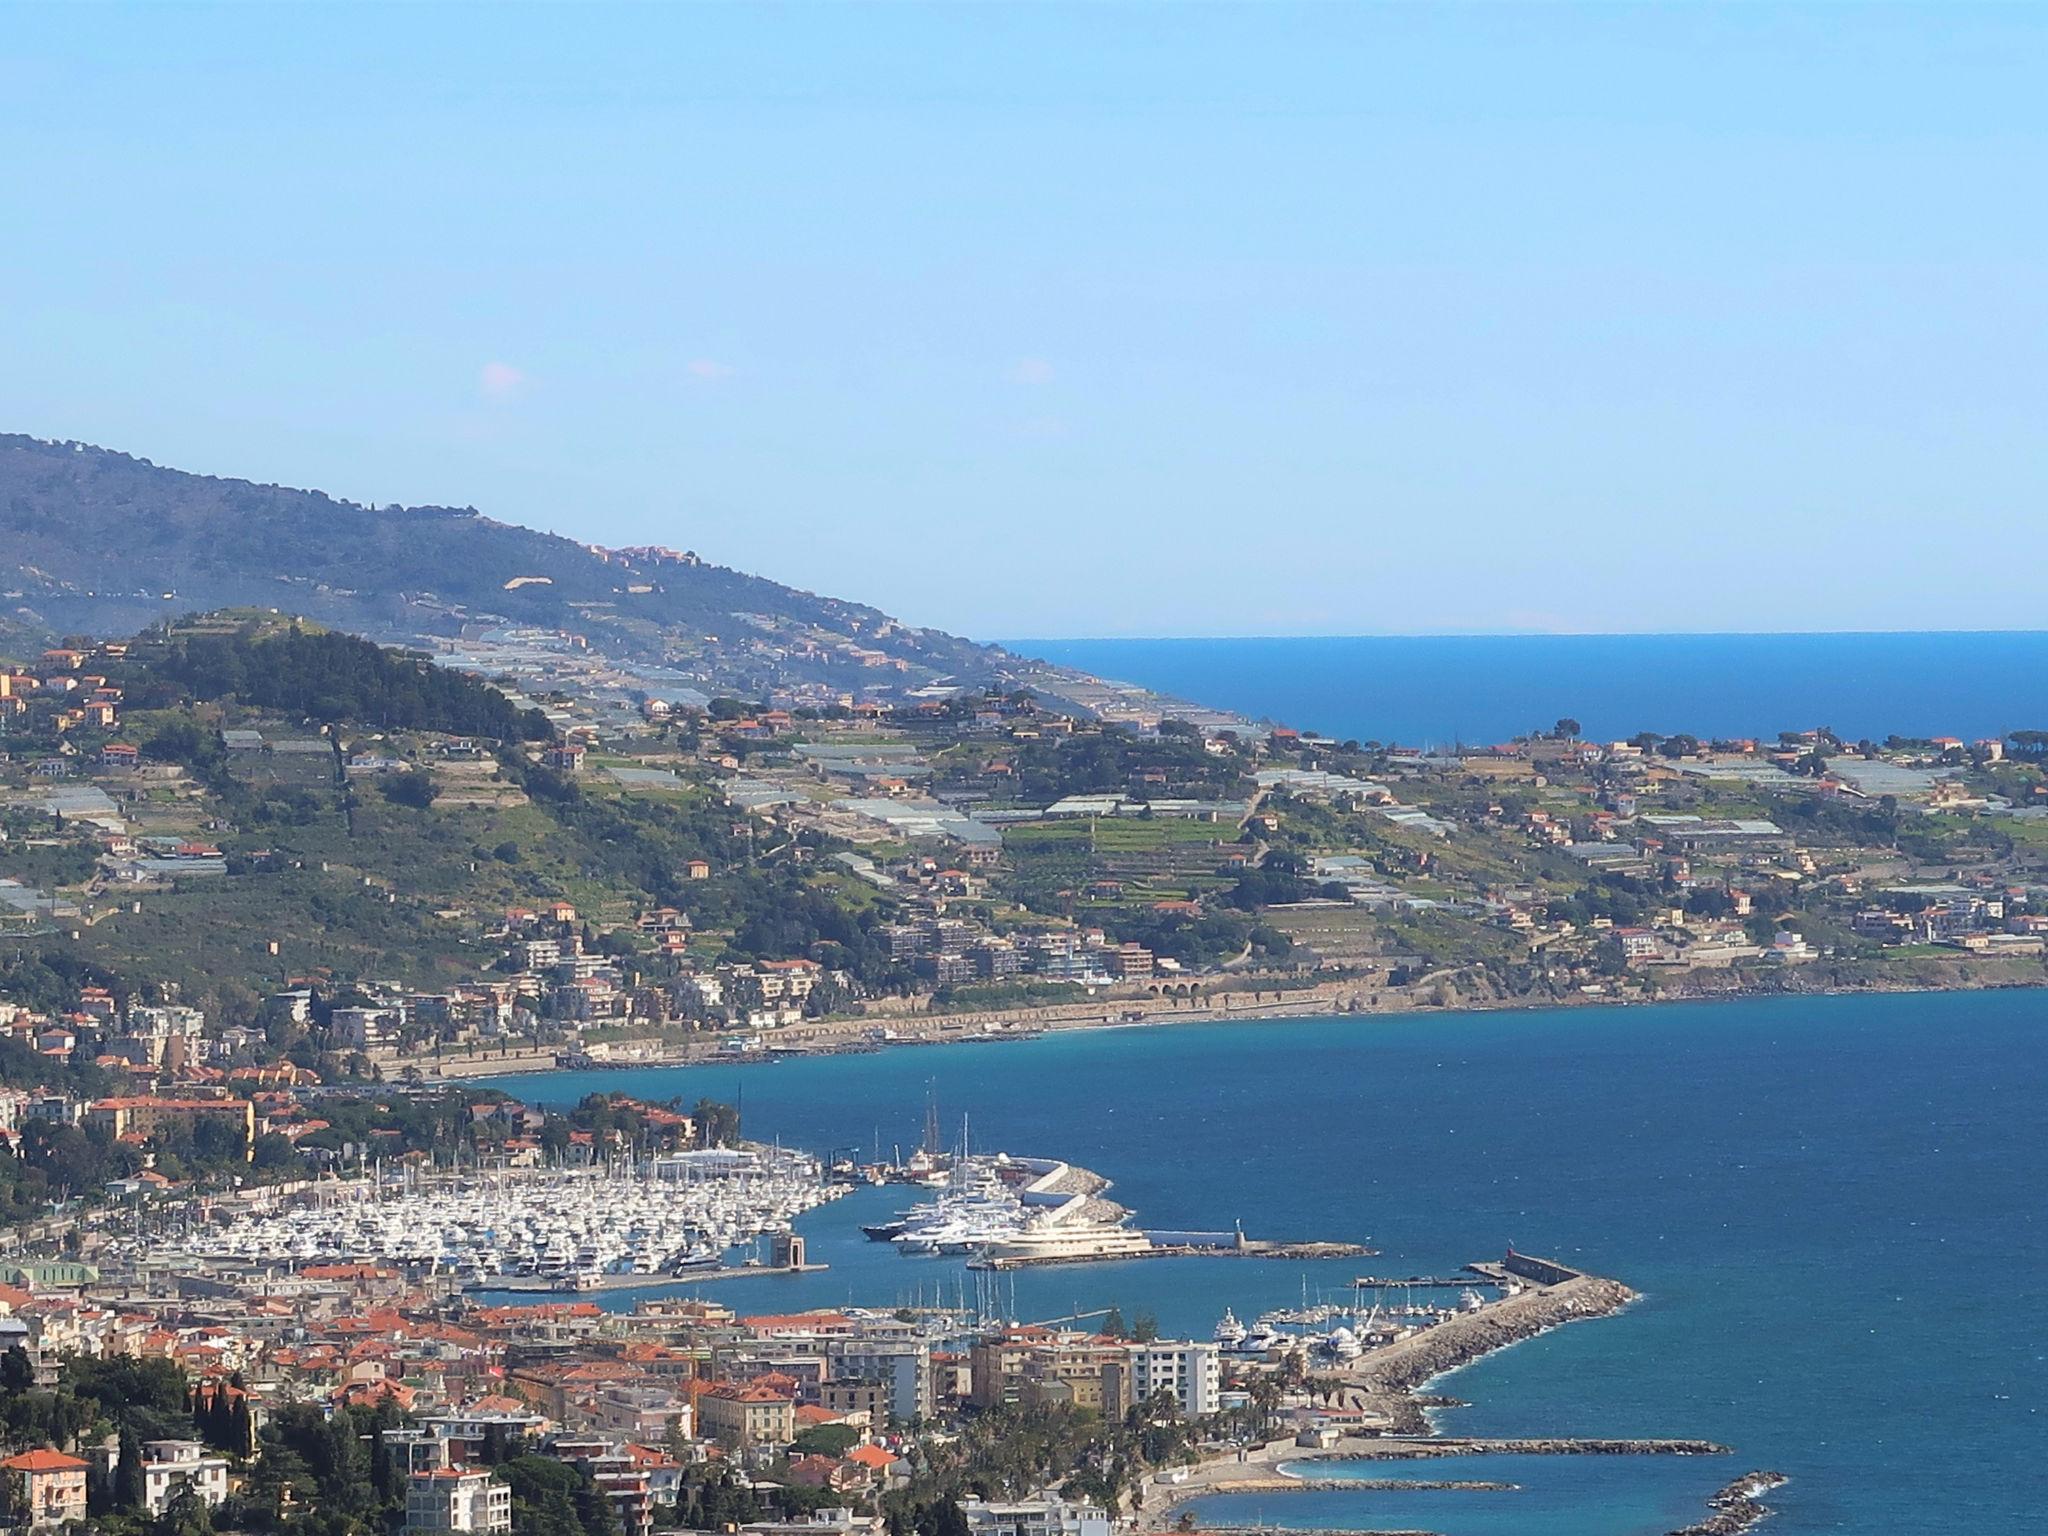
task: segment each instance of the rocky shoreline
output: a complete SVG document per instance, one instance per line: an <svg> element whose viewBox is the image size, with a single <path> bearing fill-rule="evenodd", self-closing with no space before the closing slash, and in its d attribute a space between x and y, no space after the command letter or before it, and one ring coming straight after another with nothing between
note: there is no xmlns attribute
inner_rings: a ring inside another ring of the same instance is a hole
<svg viewBox="0 0 2048 1536"><path fill-rule="evenodd" d="M1705 1520L1673 1532L1669 1536L1740 1536L1773 1514L1773 1509L1760 1501L1759 1496L1782 1486L1790 1480L1784 1474L1773 1471L1754 1471L1729 1483L1709 1498L1708 1503L1714 1512Z"/></svg>

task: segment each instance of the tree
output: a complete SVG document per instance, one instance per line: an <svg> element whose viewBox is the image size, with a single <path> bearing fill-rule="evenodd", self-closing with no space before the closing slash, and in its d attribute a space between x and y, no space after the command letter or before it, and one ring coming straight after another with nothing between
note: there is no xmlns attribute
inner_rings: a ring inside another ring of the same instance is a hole
<svg viewBox="0 0 2048 1536"><path fill-rule="evenodd" d="M438 790L430 776L424 770L391 774L379 786L385 798L395 804L421 810L429 808L438 796Z"/></svg>
<svg viewBox="0 0 2048 1536"><path fill-rule="evenodd" d="M2034 763L2048 762L2048 730L2016 730L2008 736L2008 744L2011 755L2017 760Z"/></svg>
<svg viewBox="0 0 2048 1536"><path fill-rule="evenodd" d="M148 1527L148 1536L211 1536L213 1528L209 1507L192 1486L188 1483L179 1487Z"/></svg>
<svg viewBox="0 0 2048 1536"><path fill-rule="evenodd" d="M814 1454L837 1458L843 1456L860 1438L859 1432L845 1424L819 1424L805 1430L791 1442L791 1450L798 1454Z"/></svg>
<svg viewBox="0 0 2048 1536"><path fill-rule="evenodd" d="M113 1492L116 1508L124 1510L141 1510L145 1503L146 1485L139 1439L132 1429L124 1427L120 1433Z"/></svg>
<svg viewBox="0 0 2048 1536"><path fill-rule="evenodd" d="M1567 716L1558 718L1553 728L1553 735L1569 740L1576 740L1581 734L1583 728L1577 719Z"/></svg>
<svg viewBox="0 0 2048 1536"><path fill-rule="evenodd" d="M708 1148L734 1145L740 1140L741 1132L739 1112L735 1107L704 1098L699 1100L692 1111L699 1146Z"/></svg>
<svg viewBox="0 0 2048 1536"><path fill-rule="evenodd" d="M29 1391L35 1385L35 1374L33 1365L26 1353L19 1345L8 1347L4 1355L0 1355L0 1395L12 1396Z"/></svg>

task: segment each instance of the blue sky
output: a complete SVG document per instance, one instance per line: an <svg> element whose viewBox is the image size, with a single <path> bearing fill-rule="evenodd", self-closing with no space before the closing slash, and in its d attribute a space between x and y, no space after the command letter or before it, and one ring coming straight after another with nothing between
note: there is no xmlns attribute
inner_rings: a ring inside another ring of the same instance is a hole
<svg viewBox="0 0 2048 1536"><path fill-rule="evenodd" d="M1 14L0 429L94 441L186 468L317 486L361 500L446 501L603 543L657 542L977 636L2042 627L2048 550L2048 7L1157 6L1083 7L11 8Z"/></svg>

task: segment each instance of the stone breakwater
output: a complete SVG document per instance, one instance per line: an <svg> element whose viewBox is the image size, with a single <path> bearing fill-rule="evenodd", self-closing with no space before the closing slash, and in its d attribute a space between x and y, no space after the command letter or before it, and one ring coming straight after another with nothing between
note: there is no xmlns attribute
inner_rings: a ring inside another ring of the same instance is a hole
<svg viewBox="0 0 2048 1536"><path fill-rule="evenodd" d="M1519 1491L1520 1484L1495 1480L1465 1480L1373 1478L1324 1478L1281 1475L1220 1480L1206 1487L1203 1493L1226 1494L1260 1494L1297 1491L1344 1492L1369 1491Z"/></svg>
<svg viewBox="0 0 2048 1536"><path fill-rule="evenodd" d="M1644 1438L1626 1439L1570 1437L1481 1438L1432 1436L1427 1438L1360 1441L1359 1448L1332 1453L1303 1452L1288 1459L1302 1465L1431 1459L1472 1455L1600 1455L1716 1456L1728 1454L1729 1447L1704 1439Z"/></svg>
<svg viewBox="0 0 2048 1536"><path fill-rule="evenodd" d="M1759 1496L1784 1485L1789 1480L1785 1475L1772 1471L1755 1471L1733 1481L1707 1500L1713 1512L1706 1520L1673 1532L1669 1536L1740 1536L1770 1516L1773 1510L1761 1502Z"/></svg>
<svg viewBox="0 0 2048 1536"><path fill-rule="evenodd" d="M1568 1270L1567 1278L1536 1286L1441 1323L1366 1355L1347 1374L1362 1406L1383 1413L1396 1433L1425 1433L1429 1429L1424 1406L1414 1394L1427 1382L1496 1351L1568 1323L1608 1316L1634 1302L1637 1293L1618 1281Z"/></svg>

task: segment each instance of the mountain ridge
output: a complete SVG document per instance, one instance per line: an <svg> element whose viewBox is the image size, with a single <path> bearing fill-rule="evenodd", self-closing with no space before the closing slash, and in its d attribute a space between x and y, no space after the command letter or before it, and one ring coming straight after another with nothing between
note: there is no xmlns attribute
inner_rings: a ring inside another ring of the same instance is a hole
<svg viewBox="0 0 2048 1536"><path fill-rule="evenodd" d="M9 627L25 637L127 633L188 611L272 605L386 640L455 635L494 622L577 629L606 652L642 660L672 660L694 649L752 651L764 630L809 630L841 646L799 640L787 665L793 674L821 682L875 666L867 651L908 680L1003 681L1014 663L1002 649L901 622L869 605L813 593L656 546L608 548L490 518L473 507L369 505L309 489L187 472L97 445L0 433L0 531L10 543L6 572Z"/></svg>

